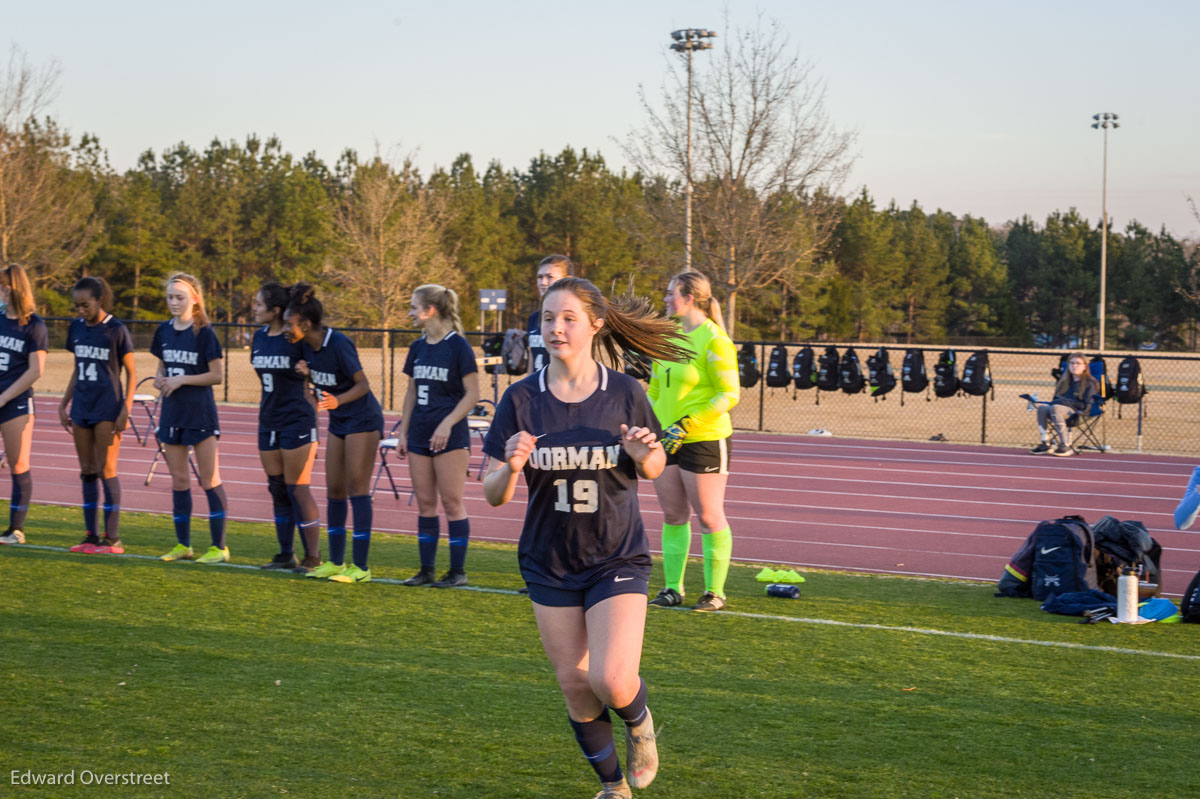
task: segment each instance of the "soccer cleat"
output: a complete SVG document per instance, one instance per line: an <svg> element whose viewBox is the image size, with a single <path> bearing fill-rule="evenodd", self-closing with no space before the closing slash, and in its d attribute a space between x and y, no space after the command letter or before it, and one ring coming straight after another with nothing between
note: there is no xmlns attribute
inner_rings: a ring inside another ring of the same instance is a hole
<svg viewBox="0 0 1200 799"><path fill-rule="evenodd" d="M1050 454L1061 457L1072 456L1076 454L1074 450L1068 446L1060 445Z"/></svg>
<svg viewBox="0 0 1200 799"><path fill-rule="evenodd" d="M468 584L468 579L466 573L460 570L449 570L437 581L432 584L432 587L441 588L446 588L464 586Z"/></svg>
<svg viewBox="0 0 1200 799"><path fill-rule="evenodd" d="M330 576L328 580L341 583L349 583L370 582L372 578L370 570L364 570L353 564L349 564L339 573Z"/></svg>
<svg viewBox="0 0 1200 799"><path fill-rule="evenodd" d="M121 540L113 540L106 537L97 545L92 549L92 554L124 554L125 551Z"/></svg>
<svg viewBox="0 0 1200 799"><path fill-rule="evenodd" d="M0 544L10 545L13 544L23 544L27 542L22 530L9 528L3 535L0 535Z"/></svg>
<svg viewBox="0 0 1200 799"><path fill-rule="evenodd" d="M1039 455L1044 454L1050 451L1051 447L1045 442L1041 442L1037 446L1030 450L1031 454Z"/></svg>
<svg viewBox="0 0 1200 799"><path fill-rule="evenodd" d="M70 547L69 551L74 552L88 554L93 554L96 546L100 545L100 540L98 536L89 534L84 538L82 542L74 546Z"/></svg>
<svg viewBox="0 0 1200 799"><path fill-rule="evenodd" d="M323 564L318 556L308 556L299 562L292 570L293 573L303 574L307 575Z"/></svg>
<svg viewBox="0 0 1200 799"><path fill-rule="evenodd" d="M191 548L180 543L175 546L172 550L160 557L160 560L168 562L183 560L194 560L195 556L194 552Z"/></svg>
<svg viewBox="0 0 1200 799"><path fill-rule="evenodd" d="M195 559L197 563L210 565L229 562L230 558L230 553L228 548L221 549L213 545L204 554Z"/></svg>
<svg viewBox="0 0 1200 799"><path fill-rule="evenodd" d="M648 707L641 722L633 726L627 725L625 730L626 744L626 774L629 784L633 788L642 789L648 787L655 778L659 762L656 743L656 737L651 714Z"/></svg>
<svg viewBox="0 0 1200 799"><path fill-rule="evenodd" d="M258 568L266 570L289 570L294 569L299 565L294 553L279 553L274 556L270 562L262 565Z"/></svg>
<svg viewBox="0 0 1200 799"><path fill-rule="evenodd" d="M648 605L658 607L671 607L681 605L683 601L683 595L674 589L667 587L662 588L654 599L649 600Z"/></svg>
<svg viewBox="0 0 1200 799"><path fill-rule="evenodd" d="M691 610L701 612L710 612L722 610L726 604L725 599L716 595L713 592L709 591L704 593L696 604L692 606Z"/></svg>
<svg viewBox="0 0 1200 799"><path fill-rule="evenodd" d="M602 782L602 790L593 797L593 799L632 799L632 794L629 785L623 776L620 781L612 782Z"/></svg>
<svg viewBox="0 0 1200 799"><path fill-rule="evenodd" d="M308 578L319 579L328 579L335 575L340 573L345 570L346 564L337 564L330 562L325 562L314 568L304 576Z"/></svg>
<svg viewBox="0 0 1200 799"><path fill-rule="evenodd" d="M431 586L436 582L432 569L425 569L423 568L414 575L403 582L404 586Z"/></svg>

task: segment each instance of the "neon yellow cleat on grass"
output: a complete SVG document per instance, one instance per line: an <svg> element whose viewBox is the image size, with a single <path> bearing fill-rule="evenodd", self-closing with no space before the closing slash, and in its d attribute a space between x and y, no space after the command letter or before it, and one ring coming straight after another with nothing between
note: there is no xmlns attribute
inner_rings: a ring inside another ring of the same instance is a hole
<svg viewBox="0 0 1200 799"><path fill-rule="evenodd" d="M183 560L192 560L196 558L193 549L182 544L177 544L174 548L160 558L163 561L169 562Z"/></svg>
<svg viewBox="0 0 1200 799"><path fill-rule="evenodd" d="M330 576L330 580L335 582L348 583L368 582L372 579L370 570L363 570L353 564L348 564L341 573Z"/></svg>
<svg viewBox="0 0 1200 799"><path fill-rule="evenodd" d="M330 561L326 561L304 575L306 578L321 579L329 579L336 575L340 575L346 568L346 564L336 564Z"/></svg>
<svg viewBox="0 0 1200 799"><path fill-rule="evenodd" d="M196 563L207 564L218 564L230 561L230 553L228 548L222 549L215 546L210 546L210 548L201 556L196 559Z"/></svg>

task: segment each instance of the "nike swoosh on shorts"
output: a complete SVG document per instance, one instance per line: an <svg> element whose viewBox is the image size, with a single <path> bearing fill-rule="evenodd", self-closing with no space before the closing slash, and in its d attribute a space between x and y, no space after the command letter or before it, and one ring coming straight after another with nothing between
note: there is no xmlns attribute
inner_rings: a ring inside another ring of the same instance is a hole
<svg viewBox="0 0 1200 799"><path fill-rule="evenodd" d="M614 582L621 582L628 581L634 579L633 577L626 577L614 576Z"/></svg>

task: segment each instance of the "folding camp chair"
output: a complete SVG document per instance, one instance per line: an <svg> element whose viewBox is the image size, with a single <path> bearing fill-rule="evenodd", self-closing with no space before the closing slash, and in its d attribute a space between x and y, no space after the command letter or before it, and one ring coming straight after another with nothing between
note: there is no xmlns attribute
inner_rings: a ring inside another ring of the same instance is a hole
<svg viewBox="0 0 1200 799"><path fill-rule="evenodd" d="M135 387L134 403L144 408L148 418L148 427L144 436L139 435L131 414L130 425L135 429L135 436L143 446L153 435L156 445L156 451L151 462L144 482L144 486L149 486L156 470L159 459L165 460L165 450L157 435L157 409L162 395L138 394ZM188 451L188 459L192 472L199 484L201 481L192 452ZM149 376L138 383L138 388L147 381L155 379Z"/></svg>
<svg viewBox="0 0 1200 799"><path fill-rule="evenodd" d="M1074 442L1072 446L1077 451L1089 449L1102 453L1107 451L1108 447L1103 441L1103 428L1098 429L1103 418L1106 399L1102 396L1103 391L1094 396L1092 402L1087 410L1078 412L1069 417L1067 421L1068 428L1072 429ZM1057 431L1051 426L1052 434L1057 437Z"/></svg>
<svg viewBox="0 0 1200 799"><path fill-rule="evenodd" d="M481 449L490 427L495 411L495 403L489 400L481 399L479 403L467 418L469 433L478 437ZM488 463L488 456L481 451L481 459L476 476L477 481L482 480ZM484 405L490 405L492 409L492 417L488 416Z"/></svg>
<svg viewBox="0 0 1200 799"><path fill-rule="evenodd" d="M138 430L134 414L130 413L129 423L135 434L135 438L141 446L145 446L156 426L156 412L159 398L158 394L143 393L138 391L144 383L155 381L154 376L144 378L136 384L133 399L133 404L143 409L148 418L148 427L144 435Z"/></svg>
<svg viewBox="0 0 1200 799"><path fill-rule="evenodd" d="M403 419L398 419L389 431L387 436L380 441L378 450L379 454L379 463L369 496L374 496L381 476L386 472L390 486L395 498L399 499L400 495L388 462L388 454L393 452L397 449L399 440L396 434ZM409 505L412 503L413 493L410 489Z"/></svg>

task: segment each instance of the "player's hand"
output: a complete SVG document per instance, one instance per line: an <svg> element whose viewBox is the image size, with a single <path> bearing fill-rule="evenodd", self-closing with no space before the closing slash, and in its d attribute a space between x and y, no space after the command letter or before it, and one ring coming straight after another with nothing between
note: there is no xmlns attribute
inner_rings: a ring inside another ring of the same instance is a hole
<svg viewBox="0 0 1200 799"><path fill-rule="evenodd" d="M331 393L323 392L320 397L317 403L317 410L332 410L338 408L340 404L337 396Z"/></svg>
<svg viewBox="0 0 1200 799"><path fill-rule="evenodd" d="M525 431L520 431L508 439L505 446L505 459L510 469L514 473L520 472L524 467L536 446L537 438Z"/></svg>
<svg viewBox="0 0 1200 799"><path fill-rule="evenodd" d="M635 426L631 427L621 424L621 443L626 453L637 463L642 463L649 457L653 450L664 448L662 443L658 441L655 433L649 428Z"/></svg>
<svg viewBox="0 0 1200 799"><path fill-rule="evenodd" d="M431 452L440 452L446 448L452 427L446 418L439 424L430 438L429 444Z"/></svg>
<svg viewBox="0 0 1200 799"><path fill-rule="evenodd" d="M664 450L668 454L675 454L680 448L687 433L687 431L684 426L684 420L680 420L664 430L664 434L661 444Z"/></svg>
<svg viewBox="0 0 1200 799"><path fill-rule="evenodd" d="M129 426L129 409L123 406L114 424L114 430L118 433L124 432Z"/></svg>
<svg viewBox="0 0 1200 799"><path fill-rule="evenodd" d="M176 376L160 378L155 381L161 380L160 392L164 397L168 397L184 385L182 376Z"/></svg>
<svg viewBox="0 0 1200 799"><path fill-rule="evenodd" d="M294 370L298 373L307 378L310 377L310 370L306 360L302 359L295 364Z"/></svg>
<svg viewBox="0 0 1200 799"><path fill-rule="evenodd" d="M156 376L153 382L154 387L161 393L164 389L166 382L166 377L161 375Z"/></svg>
<svg viewBox="0 0 1200 799"><path fill-rule="evenodd" d="M71 421L66 406L60 406L58 410L60 423L65 430L69 433L73 432L73 425Z"/></svg>

